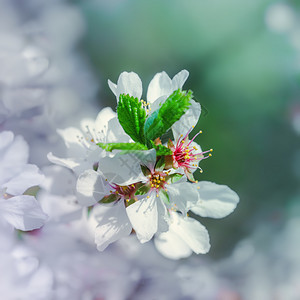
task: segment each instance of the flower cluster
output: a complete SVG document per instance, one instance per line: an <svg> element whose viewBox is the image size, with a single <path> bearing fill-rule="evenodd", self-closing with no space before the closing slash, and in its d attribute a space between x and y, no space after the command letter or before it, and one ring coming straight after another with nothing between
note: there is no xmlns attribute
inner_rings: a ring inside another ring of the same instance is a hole
<svg viewBox="0 0 300 300"><path fill-rule="evenodd" d="M138 75L132 72L123 72L119 77L117 84L108 81L109 86L117 99L117 107L116 112L109 108L104 108L99 114L95 121L89 120L82 121L82 131L72 127L58 131L65 141L69 154L69 158L59 158L49 152L48 158L53 162L72 169L78 177L76 185L77 191L77 200L79 205L89 207L89 219L95 228L95 240L98 250L102 251L111 243L134 232L142 244L154 238L156 248L167 257L175 259L189 256L193 252L198 254L208 252L210 247L209 238L206 228L194 218L189 216L189 211L201 217L223 218L234 210L239 200L237 194L226 186L204 181L200 182L194 179L193 173L198 169L202 172L199 163L211 155L212 148L204 152L194 139L199 133L190 138L191 132L197 123L201 112L201 105L192 99L192 92L181 89L189 74L185 69L171 79L165 72L157 73L149 84L146 101L142 99L142 82ZM167 138L171 130L172 138Z"/></svg>

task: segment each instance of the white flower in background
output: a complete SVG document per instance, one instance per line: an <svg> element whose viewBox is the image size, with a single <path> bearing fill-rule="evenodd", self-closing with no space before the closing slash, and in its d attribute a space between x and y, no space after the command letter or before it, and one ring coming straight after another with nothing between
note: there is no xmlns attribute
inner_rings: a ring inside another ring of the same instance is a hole
<svg viewBox="0 0 300 300"><path fill-rule="evenodd" d="M16 234L10 232L9 228L0 222L0 275L1 273L0 289L1 299L11 300L20 299L24 300L35 299L39 300L46 299L51 299L50 297L53 287L53 280L50 268L41 263L35 254L33 249L24 244L20 238L18 238Z"/></svg>
<svg viewBox="0 0 300 300"><path fill-rule="evenodd" d="M5 131L0 134L0 216L2 221L6 221L17 229L24 230L32 230L41 227L47 219L47 215L42 210L36 199L32 196L24 195L24 192L31 187L39 185L45 177L39 172L38 167L27 163L29 152L28 145L21 136L14 137L13 132Z"/></svg>

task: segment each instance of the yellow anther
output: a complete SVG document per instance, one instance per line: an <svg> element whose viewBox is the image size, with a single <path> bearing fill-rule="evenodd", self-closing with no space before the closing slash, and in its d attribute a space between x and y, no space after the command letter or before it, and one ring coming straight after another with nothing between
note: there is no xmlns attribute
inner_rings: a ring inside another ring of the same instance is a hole
<svg viewBox="0 0 300 300"><path fill-rule="evenodd" d="M192 128L196 127L194 126L193 124Z"/></svg>
<svg viewBox="0 0 300 300"><path fill-rule="evenodd" d="M202 134L202 130L200 130L199 133Z"/></svg>
<svg viewBox="0 0 300 300"><path fill-rule="evenodd" d="M151 196L147 196L148 200L150 197Z"/></svg>
<svg viewBox="0 0 300 300"><path fill-rule="evenodd" d="M210 152L214 151L212 150L214 149L210 149Z"/></svg>
<svg viewBox="0 0 300 300"><path fill-rule="evenodd" d="M211 156L213 155L209 153L210 158Z"/></svg>
<svg viewBox="0 0 300 300"><path fill-rule="evenodd" d="M157 195L156 193L156 197L159 197L158 193Z"/></svg>

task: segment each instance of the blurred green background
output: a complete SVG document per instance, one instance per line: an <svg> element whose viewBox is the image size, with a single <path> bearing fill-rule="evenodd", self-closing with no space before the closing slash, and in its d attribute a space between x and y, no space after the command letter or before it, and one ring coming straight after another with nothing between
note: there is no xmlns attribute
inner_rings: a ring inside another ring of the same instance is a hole
<svg viewBox="0 0 300 300"><path fill-rule="evenodd" d="M210 254L213 258L227 255L237 241L250 233L264 223L280 227L295 209L295 204L299 199L299 178L300 160L299 125L300 107L299 100L300 40L299 1L281 1L253 0L249 1L229 0L164 0L130 0L94 1L71 1L79 7L87 24L86 33L79 46L91 63L101 85L99 96L100 106L116 107L115 98L106 84L108 78L115 82L122 71L133 71L139 74L143 82L145 96L148 84L155 73L165 70L171 78L182 69L187 69L191 74L184 88L193 90L196 99L208 110L208 114L202 114L196 130L203 130L203 134L195 140L205 149L214 148L213 157L201 163L205 173L196 175L199 180L207 180L228 185L240 195L240 203L233 214L222 220L200 219L210 232L212 248Z"/></svg>

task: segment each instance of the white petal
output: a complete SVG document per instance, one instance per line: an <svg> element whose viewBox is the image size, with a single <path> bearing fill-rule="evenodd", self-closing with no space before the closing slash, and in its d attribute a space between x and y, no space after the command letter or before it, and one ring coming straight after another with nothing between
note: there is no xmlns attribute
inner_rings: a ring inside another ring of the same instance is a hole
<svg viewBox="0 0 300 300"><path fill-rule="evenodd" d="M156 150L154 149L150 149L152 150L142 151L136 151L133 153L132 154L139 162L139 164L141 164L145 166L150 170L153 171L156 163Z"/></svg>
<svg viewBox="0 0 300 300"><path fill-rule="evenodd" d="M181 134L185 135L186 133L196 125L199 119L201 112L201 105L197 102L193 100L191 100L191 105L189 109L187 111L178 121L173 124L172 129L173 135L175 140L177 140Z"/></svg>
<svg viewBox="0 0 300 300"><path fill-rule="evenodd" d="M191 249L176 233L172 231L168 231L155 236L154 242L157 249L161 254L170 259L178 259L187 257L191 255L192 254L192 250Z"/></svg>
<svg viewBox="0 0 300 300"><path fill-rule="evenodd" d="M45 178L44 175L41 174L39 170L36 165L27 164L21 169L19 174L11 179L10 181L5 184L5 186L7 189L7 193L13 195L23 194L30 187L39 185Z"/></svg>
<svg viewBox="0 0 300 300"><path fill-rule="evenodd" d="M107 108L103 108L98 114L95 123L95 129L100 132L102 129L105 133L107 131L108 123L111 119L116 118L116 113L109 107L105 107Z"/></svg>
<svg viewBox="0 0 300 300"><path fill-rule="evenodd" d="M180 182L168 186L168 191L170 198L171 205L175 204L175 208L182 212L184 214L186 214L190 207L191 203L195 204L197 202L198 198L198 194L192 183L184 182Z"/></svg>
<svg viewBox="0 0 300 300"><path fill-rule="evenodd" d="M18 196L10 198L6 200L0 200L0 213L6 221L12 225L17 229L26 231L35 229L39 228L44 224L48 217L42 210L39 204L33 196L22 195L24 196Z"/></svg>
<svg viewBox="0 0 300 300"><path fill-rule="evenodd" d="M118 97L117 94L117 85L111 81L109 80L108 79L108 84L111 90L115 95L117 97Z"/></svg>
<svg viewBox="0 0 300 300"><path fill-rule="evenodd" d="M112 206L104 205L99 205L94 208L92 213L98 223L95 233L95 241L97 245L97 250L102 251L111 243L123 237L128 236L131 232L132 228L126 213L126 210L123 201L120 201Z"/></svg>
<svg viewBox="0 0 300 300"><path fill-rule="evenodd" d="M196 205L190 209L195 213L203 217L222 218L228 215L233 212L236 207L239 200L239 196L226 185L219 185L215 183L203 181L196 184L199 188L198 191L198 201Z"/></svg>
<svg viewBox="0 0 300 300"><path fill-rule="evenodd" d="M208 252L210 248L209 237L208 233L205 227L198 222L194 219L188 217L184 218L175 213L172 214L174 218L173 222L170 226L170 230L171 230L180 236L182 240L184 240L187 245L197 254L204 254Z"/></svg>
<svg viewBox="0 0 300 300"><path fill-rule="evenodd" d="M158 218L157 205L156 194L152 193L149 198L145 198L142 200L138 201L131 205L126 209L128 217L133 227L136 232L137 236L141 243L144 243L150 240L157 231L158 225Z"/></svg>
<svg viewBox="0 0 300 300"><path fill-rule="evenodd" d="M104 142L119 142L117 143L124 142L133 142L133 141L125 132L122 126L121 126L117 117L115 117L111 119L108 123L106 136Z"/></svg>
<svg viewBox="0 0 300 300"><path fill-rule="evenodd" d="M161 72L156 74L151 81L148 87L147 96L147 100L149 103L153 103L159 98L163 96L168 96L173 92L172 85L172 81L169 76L165 72ZM154 110L153 107L152 110Z"/></svg>
<svg viewBox="0 0 300 300"><path fill-rule="evenodd" d="M105 196L110 194L109 193L110 187L108 183L100 174L93 170L87 170L79 176L76 186L78 193L79 193L84 197L79 197L78 200L79 204L86 206L89 206L95 204Z"/></svg>
<svg viewBox="0 0 300 300"><path fill-rule="evenodd" d="M120 154L118 153L112 157L105 156L105 157L99 159L99 170L103 173L105 178L107 178L109 182L115 183L119 185L128 185L139 181L144 180L145 177L141 171L139 160L137 160L135 156L131 154Z"/></svg>
<svg viewBox="0 0 300 300"><path fill-rule="evenodd" d="M68 155L71 157L81 157L85 155L86 150L82 143L81 141L80 143L80 138L84 136L83 135L82 133L79 129L72 127L68 127L70 128L62 129L58 129L57 132L64 140L65 143L69 151Z"/></svg>
<svg viewBox="0 0 300 300"><path fill-rule="evenodd" d="M74 170L75 168L79 166L79 163L75 161L72 159L67 159L61 158L54 156L51 152L47 154L47 157L49 161L55 164L69 168Z"/></svg>
<svg viewBox="0 0 300 300"><path fill-rule="evenodd" d="M180 88L181 90L189 75L189 72L186 70L182 70L173 77L172 82L173 89L174 91Z"/></svg>
<svg viewBox="0 0 300 300"><path fill-rule="evenodd" d="M158 223L157 232L164 232L168 231L169 227L169 222L168 224L169 218L168 211L165 204L164 204L162 200L158 197L157 199L156 197L157 205L158 219Z"/></svg>
<svg viewBox="0 0 300 300"><path fill-rule="evenodd" d="M119 95L122 94L129 94L129 95L137 98L140 99L142 95L142 82L138 75L136 73L132 72L124 72L120 74L117 84L117 102L119 99Z"/></svg>

